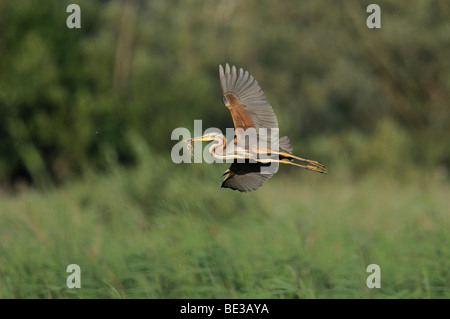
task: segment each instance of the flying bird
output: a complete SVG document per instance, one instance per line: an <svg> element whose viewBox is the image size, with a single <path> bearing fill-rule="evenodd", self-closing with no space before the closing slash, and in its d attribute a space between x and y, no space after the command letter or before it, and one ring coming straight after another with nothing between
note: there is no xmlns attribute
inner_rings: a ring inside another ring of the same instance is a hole
<svg viewBox="0 0 450 319"><path fill-rule="evenodd" d="M230 67L227 62L225 69L219 64L219 76L223 94L222 101L229 110L234 124L235 132L235 138L228 146L226 136L216 133L212 133L186 140L188 146L193 147L193 141L217 141L209 147L209 151L215 158L233 161L229 169L224 173L225 177L221 184L221 188L228 188L244 192L251 192L261 187L266 180L273 176L274 172L263 172L263 168L267 168L272 163L279 163L292 165L320 173L327 174L326 168L318 162L294 156L288 136L278 138L278 134L273 135L269 132L278 132L278 123L277 118L263 91L253 76L241 68L237 70L235 66ZM257 143L247 143L252 137L256 139ZM297 164L294 160L305 162L305 165Z"/></svg>

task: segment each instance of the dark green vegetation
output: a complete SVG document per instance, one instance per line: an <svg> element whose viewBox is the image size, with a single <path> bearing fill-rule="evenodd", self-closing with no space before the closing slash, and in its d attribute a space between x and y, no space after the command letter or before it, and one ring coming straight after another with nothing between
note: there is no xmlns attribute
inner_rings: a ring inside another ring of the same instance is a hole
<svg viewBox="0 0 450 319"><path fill-rule="evenodd" d="M447 0L377 1L382 11L382 29L372 31L365 26L367 2L361 1L255 1L0 1L0 298L169 298L193 297L200 298L240 297L275 298L450 298L450 237L449 232L450 102L450 4ZM193 128L193 119L203 119L203 126L224 129L232 124L228 110L222 105L217 65L227 62L246 68L257 78L278 116L282 135L290 136L296 154L325 164L330 173L325 176L285 166L257 192L248 194L219 189L220 176L228 165L172 164L170 132L177 127ZM82 29L72 31L66 27L67 4L78 3L82 10ZM73 263L81 265L82 289L66 288L66 266ZM366 266L373 263L380 265L382 289L366 288Z"/></svg>
<svg viewBox="0 0 450 319"><path fill-rule="evenodd" d="M382 11L382 29L371 30L366 27L366 5L359 1L346 1L344 5L330 1L275 2L274 1L129 1L76 1L82 9L82 29L66 28L66 6L72 1L1 1L0 6L0 177L8 183L22 179L40 182L65 179L84 172L90 167L103 168L106 153L118 157L121 163L131 164L134 160L125 136L131 131L144 137L152 148L166 154L174 144L168 137L175 127L193 127L193 119L203 119L205 127L218 127L223 130L231 125L230 115L221 103L221 91L218 78L218 65L227 62L246 68L257 78L278 115L282 134L288 134L300 149L328 163L340 153L359 169L366 170L383 163L382 145L370 145L370 139L381 130L400 143L393 156L431 167L450 164L449 127L449 105L450 5L447 0L410 1L407 5L393 1L379 1ZM322 141L323 150L311 149L316 141Z"/></svg>

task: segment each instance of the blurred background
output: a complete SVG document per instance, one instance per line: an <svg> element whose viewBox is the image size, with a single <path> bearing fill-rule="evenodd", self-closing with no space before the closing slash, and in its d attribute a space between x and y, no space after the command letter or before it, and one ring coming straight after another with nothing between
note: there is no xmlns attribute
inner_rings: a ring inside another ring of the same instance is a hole
<svg viewBox="0 0 450 319"><path fill-rule="evenodd" d="M443 0L414 0L404 4L391 0L375 1L381 8L381 29L368 29L366 7L374 1L302 1L236 0L24 1L0 0L0 298L450 298L449 172L450 164L450 2ZM169 139L173 128L186 127L192 131L195 118L203 120L203 129L232 127L230 112L222 105L217 65L228 63L244 68L257 79L278 116L281 135L289 135L296 155L322 162L330 172L325 176L285 166L256 193L243 194L218 187L227 164L173 164L169 153L176 142ZM82 289L66 288L66 266L73 263L81 265ZM382 289L370 289L366 287L367 265L380 264ZM67 6L73 2L81 7L81 29L66 28Z"/></svg>

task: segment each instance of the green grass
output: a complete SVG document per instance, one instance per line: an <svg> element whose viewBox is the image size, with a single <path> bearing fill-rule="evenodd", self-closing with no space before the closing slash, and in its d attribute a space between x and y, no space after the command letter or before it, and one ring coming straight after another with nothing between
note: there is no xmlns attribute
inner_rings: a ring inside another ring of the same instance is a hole
<svg viewBox="0 0 450 319"><path fill-rule="evenodd" d="M168 162L169 156L152 158L148 150L141 146L141 164L135 169L127 170L112 166L111 172L105 175L92 174L77 182L46 190L26 190L16 196L0 193L0 298L450 298L450 245L449 182L420 174L399 180L390 175L380 173L351 178L337 167L326 176L284 167L256 193L244 194L219 188L220 174L226 169L226 164L206 165L175 165ZM381 267L381 289L369 289L366 285L366 266L374 263ZM66 288L67 266L74 263L81 267L81 289Z"/></svg>

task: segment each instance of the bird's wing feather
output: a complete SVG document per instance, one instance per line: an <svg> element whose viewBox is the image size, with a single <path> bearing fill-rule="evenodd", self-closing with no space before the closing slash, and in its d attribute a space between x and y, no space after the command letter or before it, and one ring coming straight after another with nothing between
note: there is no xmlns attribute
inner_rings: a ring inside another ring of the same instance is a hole
<svg viewBox="0 0 450 319"><path fill-rule="evenodd" d="M220 65L219 68L220 81L223 94L230 104L229 108L236 128L241 127L245 129L250 127L259 128L278 128L278 123L277 118L271 106L267 101L264 93L253 76L241 68L237 71L236 67L226 64L225 69Z"/></svg>
<svg viewBox="0 0 450 319"><path fill-rule="evenodd" d="M266 180L273 176L273 174L261 174L260 171L262 164L258 163L233 163L227 171L225 172L226 176L224 180L221 185L222 188L228 188L242 192L250 192L255 190L261 187Z"/></svg>

